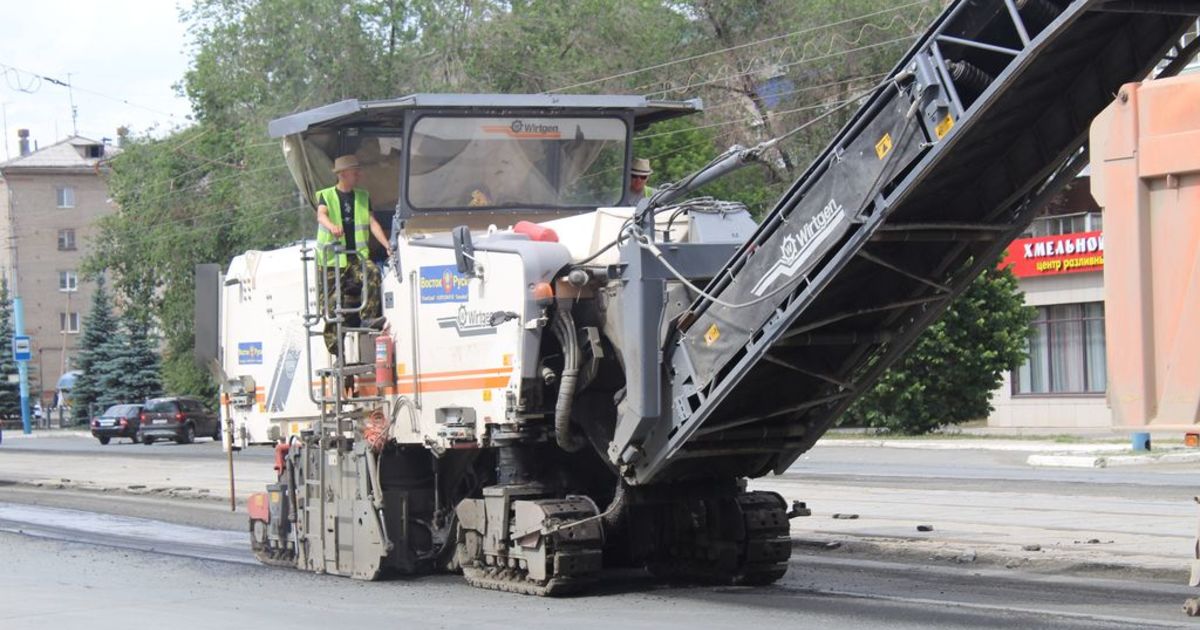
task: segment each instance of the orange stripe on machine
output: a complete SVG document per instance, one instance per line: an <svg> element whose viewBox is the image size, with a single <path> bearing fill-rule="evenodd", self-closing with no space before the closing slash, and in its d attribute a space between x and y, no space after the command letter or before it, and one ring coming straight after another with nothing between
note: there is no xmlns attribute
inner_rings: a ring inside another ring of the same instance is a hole
<svg viewBox="0 0 1200 630"><path fill-rule="evenodd" d="M460 378L445 380L430 380L424 377L418 379L421 393L445 391L476 390L481 389L505 387L509 381L509 375L499 376L464 378ZM414 393L416 389L412 380L410 379L398 384L398 392L404 394Z"/></svg>

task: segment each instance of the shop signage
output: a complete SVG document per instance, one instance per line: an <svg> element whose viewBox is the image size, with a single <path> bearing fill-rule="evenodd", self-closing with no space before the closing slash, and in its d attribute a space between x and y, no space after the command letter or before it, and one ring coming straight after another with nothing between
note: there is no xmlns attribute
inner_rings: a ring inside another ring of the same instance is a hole
<svg viewBox="0 0 1200 630"><path fill-rule="evenodd" d="M1002 268L1011 266L1015 275L1020 278L1063 274L1068 273L1102 271L1104 258L1103 236L1101 231L1087 232L1018 239L1013 241L1008 248L1005 256L999 266Z"/></svg>

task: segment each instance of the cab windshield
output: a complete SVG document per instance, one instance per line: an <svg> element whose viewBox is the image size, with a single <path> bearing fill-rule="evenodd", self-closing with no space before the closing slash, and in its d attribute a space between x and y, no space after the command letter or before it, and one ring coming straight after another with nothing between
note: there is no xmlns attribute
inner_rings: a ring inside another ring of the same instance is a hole
<svg viewBox="0 0 1200 630"><path fill-rule="evenodd" d="M417 210L440 210L494 208L591 208L618 205L623 197L627 130L624 120L617 118L556 117L456 117L424 116L417 121L412 129L406 190L410 206Z"/></svg>

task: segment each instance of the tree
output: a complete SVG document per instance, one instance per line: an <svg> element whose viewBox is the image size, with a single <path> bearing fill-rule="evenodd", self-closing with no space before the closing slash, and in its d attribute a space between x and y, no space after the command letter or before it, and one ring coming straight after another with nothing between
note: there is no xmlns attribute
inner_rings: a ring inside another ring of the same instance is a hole
<svg viewBox="0 0 1200 630"><path fill-rule="evenodd" d="M654 163L656 183L676 180L733 144L751 145L805 125L768 155L769 165L744 169L699 193L741 201L757 214L766 210L852 113L852 106L834 110L873 86L941 7L938 1L899 4L882 0L726 0L460 0L196 0L180 14L189 31L190 65L177 88L191 103L193 124L169 134L126 135L122 153L110 163L110 193L120 212L103 219L86 266L88 273L107 273L124 305L153 321L163 338L162 376L168 391L215 397L215 383L192 359L193 268L198 263L227 261L245 250L274 248L315 233L313 210L300 200L275 142L265 137L266 123L275 117L349 98L379 99L417 92L524 92L627 93L667 99L702 97L707 108L693 122L669 121L646 131L634 149Z"/></svg>
<svg viewBox="0 0 1200 630"><path fill-rule="evenodd" d="M138 402L162 395L161 362L157 348L157 337L148 323L131 318L126 325L130 338L131 355L130 368L127 373L127 380L129 396L127 400Z"/></svg>
<svg viewBox="0 0 1200 630"><path fill-rule="evenodd" d="M94 365L100 391L97 402L103 407L114 404L139 402L161 395L160 366L153 335L146 324L127 314L121 318L120 327L102 347L102 357Z"/></svg>
<svg viewBox="0 0 1200 630"><path fill-rule="evenodd" d="M922 434L942 426L985 417L993 410L990 403L991 392L1001 383L1003 372L1018 368L1025 359L1031 324L1037 310L1026 305L1011 270L992 270L981 275L947 310L942 319L921 334L913 348L886 372L876 385L848 409L841 422L887 429L898 433Z"/></svg>
<svg viewBox="0 0 1200 630"><path fill-rule="evenodd" d="M706 165L726 148L717 145L710 130L701 128L695 123L685 118L667 121L653 126L645 133L634 136L634 156L648 158L654 170L653 184L677 181ZM753 214L760 216L769 209L768 205L775 200L777 193L767 182L768 173L762 169L750 166L732 175L718 180L699 190L695 194L744 203Z"/></svg>
<svg viewBox="0 0 1200 630"><path fill-rule="evenodd" d="M20 397L19 382L14 380L18 373L18 367L12 352L11 341L14 335L14 323L12 317L12 305L10 301L7 279L0 276L0 343L3 347L0 351L0 418L11 418L20 415Z"/></svg>
<svg viewBox="0 0 1200 630"><path fill-rule="evenodd" d="M90 310L83 323L76 365L81 374L77 380L71 394L73 415L77 421L86 421L90 416L92 406L99 401L103 393L101 386L101 374L97 367L104 358L105 345L117 332L118 326L104 277L98 276Z"/></svg>

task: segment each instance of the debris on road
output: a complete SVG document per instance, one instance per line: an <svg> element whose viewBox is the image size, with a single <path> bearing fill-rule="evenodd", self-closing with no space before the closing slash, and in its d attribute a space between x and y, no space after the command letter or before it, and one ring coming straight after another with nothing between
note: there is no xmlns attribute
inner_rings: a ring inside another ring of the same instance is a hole
<svg viewBox="0 0 1200 630"><path fill-rule="evenodd" d="M853 520L859 518L859 514L841 513L836 513L832 515L832 519L845 520Z"/></svg>
<svg viewBox="0 0 1200 630"><path fill-rule="evenodd" d="M917 526L917 532L930 532L934 529L932 525L923 524Z"/></svg>
<svg viewBox="0 0 1200 630"><path fill-rule="evenodd" d="M817 540L794 538L792 541L793 546L798 546L802 547L815 548L825 550L834 550L841 547L842 543L838 541L833 541Z"/></svg>

